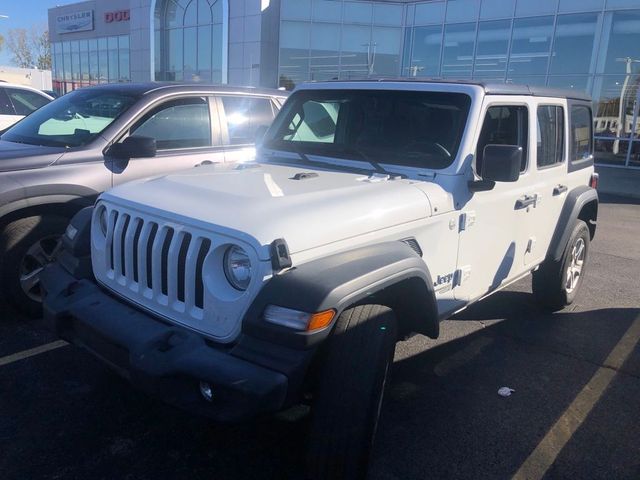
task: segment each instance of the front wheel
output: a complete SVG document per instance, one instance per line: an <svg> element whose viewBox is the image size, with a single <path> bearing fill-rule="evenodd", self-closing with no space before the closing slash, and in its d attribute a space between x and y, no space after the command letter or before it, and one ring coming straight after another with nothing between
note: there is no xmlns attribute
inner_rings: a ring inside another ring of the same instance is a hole
<svg viewBox="0 0 640 480"><path fill-rule="evenodd" d="M560 310L574 301L584 278L585 268L588 257L590 242L590 232L585 222L578 219L560 260L547 259L533 275L532 282L532 289L538 303L545 308L554 311Z"/></svg>
<svg viewBox="0 0 640 480"><path fill-rule="evenodd" d="M342 313L329 340L328 349L322 363L317 394L312 409L312 421L307 462L309 477L314 480L360 479L365 478L383 399L386 382L393 359L396 337L396 318L389 308L378 305L362 305L350 309Z"/></svg>
<svg viewBox="0 0 640 480"><path fill-rule="evenodd" d="M56 259L60 248L60 241L69 220L59 216L34 216L16 220L4 227L0 235L0 284L4 298L24 313L32 317L38 316L42 310L42 292L40 288L40 274L44 267Z"/></svg>

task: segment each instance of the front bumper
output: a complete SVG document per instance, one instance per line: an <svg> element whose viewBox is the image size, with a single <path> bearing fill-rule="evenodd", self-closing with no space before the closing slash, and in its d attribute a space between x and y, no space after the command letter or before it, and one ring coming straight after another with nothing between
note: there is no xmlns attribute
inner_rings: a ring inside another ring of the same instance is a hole
<svg viewBox="0 0 640 480"><path fill-rule="evenodd" d="M85 349L110 366L137 387L175 406L222 421L237 421L284 408L291 397L289 390L289 377L301 377L308 363L309 352L291 355L291 350L283 355L279 348L261 341L258 347L252 339L240 340L236 345L226 348L215 346L199 334L161 321L112 297L91 281L76 279L57 263L45 268L41 280L45 291L44 318L60 337ZM265 366L282 357L290 359L287 374ZM209 382L213 391L212 401L205 400L200 391L200 382Z"/></svg>

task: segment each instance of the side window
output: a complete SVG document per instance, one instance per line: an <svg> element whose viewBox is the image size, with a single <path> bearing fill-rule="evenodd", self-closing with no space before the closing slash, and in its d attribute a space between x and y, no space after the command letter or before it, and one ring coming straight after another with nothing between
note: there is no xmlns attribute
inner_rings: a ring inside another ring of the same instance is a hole
<svg viewBox="0 0 640 480"><path fill-rule="evenodd" d="M271 123L274 117L274 112L269 98L249 97L221 96L226 119L230 145L243 145L255 143L256 137L261 127L268 127Z"/></svg>
<svg viewBox="0 0 640 480"><path fill-rule="evenodd" d="M528 148L528 111L526 106L493 106L488 108L478 143L476 155L476 170L479 175L482 171L482 163L485 145L517 145L522 147L523 151L522 165L520 171L525 171L527 164Z"/></svg>
<svg viewBox="0 0 640 480"><path fill-rule="evenodd" d="M0 88L0 115L15 115L15 112L9 98L6 93L4 88Z"/></svg>
<svg viewBox="0 0 640 480"><path fill-rule="evenodd" d="M8 88L5 89L10 99L17 115L28 115L34 111L50 102L47 98L34 92L28 90Z"/></svg>
<svg viewBox="0 0 640 480"><path fill-rule="evenodd" d="M296 114L290 123L288 134L283 138L289 141L296 141L326 143L334 143L336 131L338 114L340 109L341 103L337 102L326 102L306 101L302 107L302 112Z"/></svg>
<svg viewBox="0 0 640 480"><path fill-rule="evenodd" d="M211 146L212 142L211 135L211 127L208 102L204 97L190 97L169 101L155 108L148 113L131 128L130 134L155 138L159 150L179 149Z"/></svg>
<svg viewBox="0 0 640 480"><path fill-rule="evenodd" d="M537 141L537 166L540 168L551 166L557 164L562 163L564 150L564 109L560 106L556 106L546 105L537 107L537 122L538 126Z"/></svg>
<svg viewBox="0 0 640 480"><path fill-rule="evenodd" d="M582 105L575 105L571 107L570 126L571 143L570 148L570 158L571 162L577 162L589 158L592 154L592 117L590 108Z"/></svg>

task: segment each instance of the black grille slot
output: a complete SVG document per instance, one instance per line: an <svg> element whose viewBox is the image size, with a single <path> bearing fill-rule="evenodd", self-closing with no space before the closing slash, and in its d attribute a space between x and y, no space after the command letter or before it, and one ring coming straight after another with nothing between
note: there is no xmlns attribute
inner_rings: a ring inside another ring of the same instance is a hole
<svg viewBox="0 0 640 480"><path fill-rule="evenodd" d="M408 238L408 239L401 240L409 246L409 247L413 249L415 253L419 255L420 257L424 256L420 246L415 238Z"/></svg>
<svg viewBox="0 0 640 480"><path fill-rule="evenodd" d="M111 230L111 245L109 249L109 266L112 271L115 267L114 256L114 245L117 240L115 237L115 226L117 222L119 216L117 211L113 211L113 218L110 222L111 213L107 220L108 230Z"/></svg>
<svg viewBox="0 0 640 480"><path fill-rule="evenodd" d="M167 295L168 293L168 254L171 242L175 233L173 229L169 228L166 235L162 246L161 259L161 288L162 294Z"/></svg>
<svg viewBox="0 0 640 480"><path fill-rule="evenodd" d="M203 239L197 257L195 271L195 306L202 309L203 308L204 298L203 269L205 258L211 247L211 241L208 239Z"/></svg>
<svg viewBox="0 0 640 480"><path fill-rule="evenodd" d="M182 302L186 301L185 300L185 292L186 260L188 249L192 240L192 235L186 232L183 236L178 256L178 260L177 273L178 277L177 282L177 299Z"/></svg>
<svg viewBox="0 0 640 480"><path fill-rule="evenodd" d="M126 264L125 260L126 254L126 249L125 240L127 231L130 221L130 216L126 214L123 215L124 221L121 235L119 239L116 240L120 242L121 249L120 263L122 275L126 277L126 276L132 272L126 272Z"/></svg>
<svg viewBox="0 0 640 480"><path fill-rule="evenodd" d="M147 288L153 288L152 271L152 265L153 257L152 259L153 244L158 231L158 225L155 223L151 223L151 228L146 247L146 253L147 259L146 263L147 277Z"/></svg>
<svg viewBox="0 0 640 480"><path fill-rule="evenodd" d="M133 278L136 283L139 282L138 259L138 249L140 237L143 225L142 219L138 218L135 221L135 229L133 241Z"/></svg>

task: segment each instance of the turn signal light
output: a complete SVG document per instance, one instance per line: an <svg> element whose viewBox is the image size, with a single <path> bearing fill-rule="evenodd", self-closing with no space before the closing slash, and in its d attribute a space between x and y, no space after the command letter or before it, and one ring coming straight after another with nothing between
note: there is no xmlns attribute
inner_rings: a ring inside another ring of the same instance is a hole
<svg viewBox="0 0 640 480"><path fill-rule="evenodd" d="M320 329L325 327L329 325L333 319L335 315L335 310L331 309L325 311L313 314L310 319L309 323L307 327L307 331L311 331Z"/></svg>

